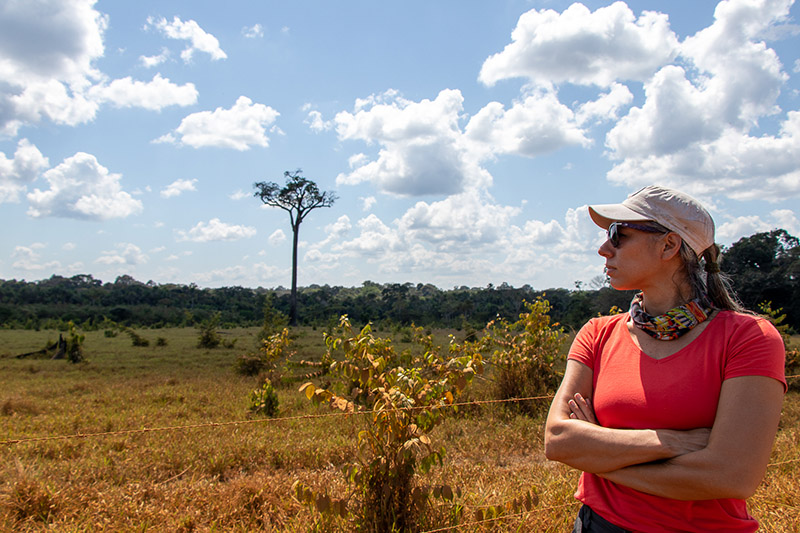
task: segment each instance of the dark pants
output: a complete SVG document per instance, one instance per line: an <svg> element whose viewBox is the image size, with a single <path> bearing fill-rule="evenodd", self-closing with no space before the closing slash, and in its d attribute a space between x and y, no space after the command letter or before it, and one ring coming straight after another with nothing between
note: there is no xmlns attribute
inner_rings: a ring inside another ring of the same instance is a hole
<svg viewBox="0 0 800 533"><path fill-rule="evenodd" d="M583 505L580 510L573 529L573 533L630 533L629 531L619 527L606 520L596 513L588 505Z"/></svg>

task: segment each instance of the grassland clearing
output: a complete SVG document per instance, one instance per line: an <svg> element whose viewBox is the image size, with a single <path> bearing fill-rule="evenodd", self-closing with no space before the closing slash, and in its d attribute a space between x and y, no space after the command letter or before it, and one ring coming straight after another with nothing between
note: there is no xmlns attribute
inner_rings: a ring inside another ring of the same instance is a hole
<svg viewBox="0 0 800 533"><path fill-rule="evenodd" d="M352 525L342 520L326 521L291 497L291 484L298 479L312 486L344 491L341 469L356 452L355 434L361 427L360 415L301 418L332 412L314 408L293 383L278 387L281 420L251 418L248 413L248 395L259 379L235 373L236 357L254 349L258 328L224 330L225 339L236 340L235 348L197 349L197 329L137 330L152 343L147 347L133 347L128 336L106 337L102 331L86 332L85 363L71 364L62 360L17 359L12 356L35 350L58 337L57 331L0 331L0 440L107 433L101 436L44 440L2 445L0 469L0 530L58 531L351 531ZM428 473L430 485L446 483L461 489L462 525L473 522L472 509L509 502L531 489L539 496L535 511L481 525L466 525L452 531L568 531L578 507L572 497L579 473L545 459L542 453L542 417L520 415L501 405L473 405L438 426L433 437L448 448L443 466ZM795 390L786 396L781 427L764 483L750 502L751 512L761 521L764 532L800 531L800 397ZM294 359L318 360L324 350L321 331L301 328L294 330ZM453 525L454 504L440 503L429 518L430 529ZM469 390L466 401L488 399L489 383L481 380ZM157 337L166 338L166 346L155 346ZM147 428L175 428L161 431L139 431ZM444 343L448 332L435 332Z"/></svg>

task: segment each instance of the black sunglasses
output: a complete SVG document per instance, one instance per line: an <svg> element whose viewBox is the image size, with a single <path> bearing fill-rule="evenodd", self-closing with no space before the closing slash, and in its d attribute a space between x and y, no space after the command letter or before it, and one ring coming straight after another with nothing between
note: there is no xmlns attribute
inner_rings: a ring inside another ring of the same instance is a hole
<svg viewBox="0 0 800 533"><path fill-rule="evenodd" d="M652 233L665 233L665 230L651 226L627 222L614 222L608 227L607 234L607 238L608 240L614 248L618 248L620 239L619 228L622 227Z"/></svg>

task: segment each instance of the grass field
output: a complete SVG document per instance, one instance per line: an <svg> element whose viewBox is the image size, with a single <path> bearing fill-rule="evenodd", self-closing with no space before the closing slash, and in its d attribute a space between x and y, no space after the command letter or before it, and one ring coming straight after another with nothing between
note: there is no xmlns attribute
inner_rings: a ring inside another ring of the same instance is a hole
<svg viewBox="0 0 800 533"><path fill-rule="evenodd" d="M347 522L325 522L289 495L294 480L334 492L345 489L340 469L356 453L355 436L362 425L358 416L298 418L330 411L315 409L294 384L279 388L280 406L279 421L249 417L248 394L257 384L257 378L239 376L233 368L237 356L254 349L257 329L225 330L224 339L236 341L235 348L198 349L195 329L139 330L150 342L150 347L133 347L128 336L105 337L102 331L86 333L85 362L75 365L62 360L16 359L14 355L38 349L59 336L57 332L0 330L0 478L0 531L267 531L352 530ZM433 438L448 449L443 467L433 469L427 482L460 488L465 512L457 531L569 531L578 506L571 497L579 474L565 466L547 461L542 454L543 419L519 415L499 405L479 405L464 409L436 429ZM800 532L800 395L790 391L785 400L781 427L765 480L748 505L766 532ZM510 502L530 489L538 495L538 506L531 512L483 525L473 525L471 509ZM323 349L321 330L296 329L296 359L319 359ZM453 505L441 502L432 513L431 529L451 524ZM472 401L487 398L487 382L478 382L467 394ZM95 433L105 435L8 443L13 440ZM166 338L167 346L155 346L157 337ZM139 431L147 428L174 428L157 431Z"/></svg>

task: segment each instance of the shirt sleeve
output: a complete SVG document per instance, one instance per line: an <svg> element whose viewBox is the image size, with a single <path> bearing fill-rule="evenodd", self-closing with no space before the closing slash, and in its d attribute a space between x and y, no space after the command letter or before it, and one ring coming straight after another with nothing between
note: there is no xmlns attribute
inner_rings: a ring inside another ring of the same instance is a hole
<svg viewBox="0 0 800 533"><path fill-rule="evenodd" d="M598 328L596 319L591 319L578 332L569 350L568 356L568 360L574 360L584 364L594 370L594 363L596 347L595 340Z"/></svg>
<svg viewBox="0 0 800 533"><path fill-rule="evenodd" d="M746 376L764 376L774 378L783 384L785 393L788 388L785 376L785 348L780 334L770 322L763 318L747 317L745 323L740 323L731 333L729 340L729 352L724 371L723 379Z"/></svg>

